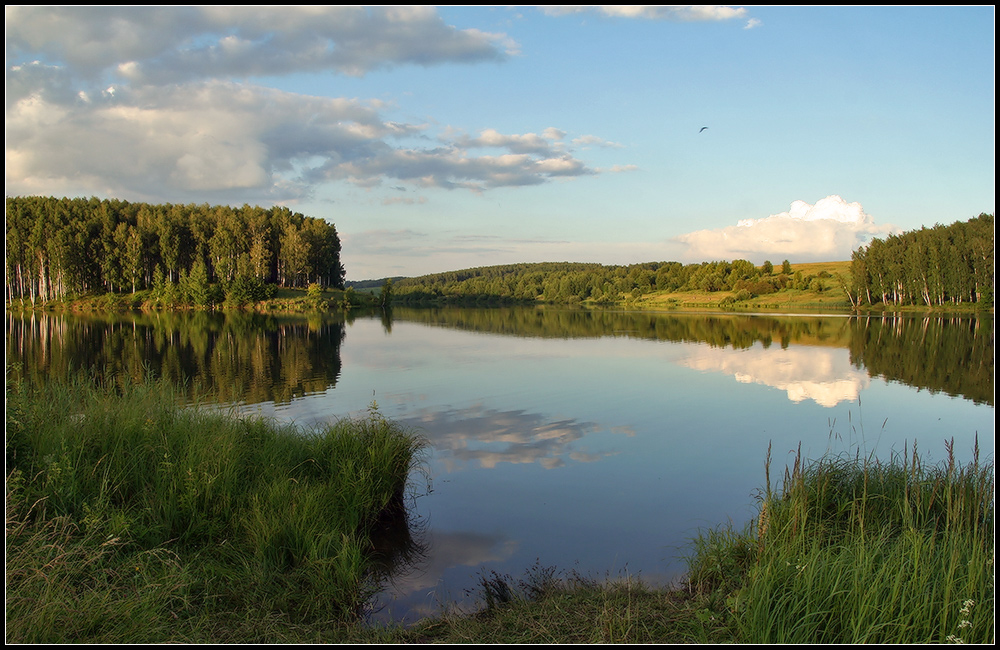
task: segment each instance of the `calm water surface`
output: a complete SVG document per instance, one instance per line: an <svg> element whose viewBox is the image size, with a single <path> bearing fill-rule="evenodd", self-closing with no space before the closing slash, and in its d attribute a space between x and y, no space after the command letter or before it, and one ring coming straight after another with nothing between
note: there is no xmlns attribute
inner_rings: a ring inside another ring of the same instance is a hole
<svg viewBox="0 0 1000 650"><path fill-rule="evenodd" d="M414 476L410 525L422 552L413 565L400 569L380 598L375 619L404 621L439 612L444 603L471 602L481 574L494 570L517 578L536 563L597 578L636 575L653 584L666 584L680 577L687 540L701 529L731 521L741 526L756 514L754 496L762 485L769 444L774 478L798 450L813 458L828 452L888 456L918 446L926 460L943 460L945 440L954 438L958 458L970 460L977 435L981 456L992 459L995 448L993 318L794 316L632 313L520 308L479 310L457 309L407 310L348 320L276 318L247 315L131 315L114 318L8 318L8 361L22 362L25 374L44 379L80 366L137 374L144 365L162 376L192 378L192 384L246 410L306 425L361 415L375 402L382 413L427 437L426 476Z"/></svg>

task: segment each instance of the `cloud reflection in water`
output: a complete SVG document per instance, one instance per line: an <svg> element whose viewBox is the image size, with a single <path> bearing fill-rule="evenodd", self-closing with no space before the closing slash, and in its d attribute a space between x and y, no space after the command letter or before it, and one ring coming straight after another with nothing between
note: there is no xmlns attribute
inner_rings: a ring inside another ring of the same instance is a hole
<svg viewBox="0 0 1000 650"><path fill-rule="evenodd" d="M594 423L567 419L547 421L545 415L518 410L503 411L487 408L480 404L466 408L437 411L424 410L413 417L402 420L403 424L419 429L429 440L448 471L453 471L462 463L473 462L484 468L492 468L501 463L538 463L548 469L564 466L566 457L578 462L593 462L609 454L587 454L576 451L570 452L569 446L587 435L600 431L602 427Z"/></svg>
<svg viewBox="0 0 1000 650"><path fill-rule="evenodd" d="M740 383L756 383L786 391L789 399L794 402L811 400L824 407L833 407L842 402L857 401L861 391L869 385L870 379L866 371L855 367L850 361L849 351L838 348L807 347L783 348L755 346L741 351L698 345L688 357L679 362L683 366L705 372L718 372L731 375Z"/></svg>

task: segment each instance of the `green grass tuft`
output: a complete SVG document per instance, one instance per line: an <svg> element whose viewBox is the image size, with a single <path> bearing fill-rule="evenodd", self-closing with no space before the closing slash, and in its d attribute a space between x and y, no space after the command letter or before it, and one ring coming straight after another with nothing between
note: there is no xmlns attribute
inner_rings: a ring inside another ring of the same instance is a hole
<svg viewBox="0 0 1000 650"><path fill-rule="evenodd" d="M958 464L948 443L948 461L933 467L922 463L915 448L884 462L854 457L829 457L805 464L799 457L785 473L781 491L765 490L755 533L709 533L697 543L689 578L696 589L724 591L741 643L942 643L950 641L992 643L996 635L993 624L994 596L994 475L992 463L980 463L977 451L971 464Z"/></svg>
<svg viewBox="0 0 1000 650"><path fill-rule="evenodd" d="M8 382L7 437L7 642L154 642L245 637L248 619L256 631L272 620L279 628L260 630L263 638L284 638L286 626L339 624L353 620L380 586L371 533L385 511L401 508L408 476L417 466L422 442L373 410L367 418L306 430L261 419L235 417L206 408L181 408L174 389L158 382L96 386L83 380L36 389Z"/></svg>

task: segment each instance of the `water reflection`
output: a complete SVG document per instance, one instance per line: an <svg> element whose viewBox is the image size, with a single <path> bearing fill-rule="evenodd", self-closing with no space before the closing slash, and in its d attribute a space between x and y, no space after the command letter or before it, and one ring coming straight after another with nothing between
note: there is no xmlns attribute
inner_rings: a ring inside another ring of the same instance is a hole
<svg viewBox="0 0 1000 650"><path fill-rule="evenodd" d="M733 376L738 382L762 384L784 391L792 402L811 400L825 407L832 407L842 402L856 402L862 390L870 384L869 374L852 364L848 352L844 349L815 347L809 348L765 348L755 347L737 354L725 349L706 347L699 347L680 363L695 370L718 372Z"/></svg>
<svg viewBox="0 0 1000 650"><path fill-rule="evenodd" d="M346 333L343 317L280 317L241 312L212 313L196 312L84 316L39 314L7 315L7 366L16 366L30 382L66 379L82 369L96 376L141 378L146 372L185 386L188 399L199 396L225 403L287 402L297 397L322 392L334 387L341 370L340 348Z"/></svg>
<svg viewBox="0 0 1000 650"><path fill-rule="evenodd" d="M436 411L425 410L410 418L404 419L403 423L425 433L443 464L450 470L457 469L461 463L473 462L484 468L491 468L502 462L515 463L538 463L543 467L550 469L563 466L566 454L578 461L596 460L599 456L589 458L579 454L568 454L569 445L601 427L593 423L570 420L546 421L545 416L520 410L499 411L478 404L467 408Z"/></svg>
<svg viewBox="0 0 1000 650"><path fill-rule="evenodd" d="M925 389L993 405L994 328L992 316L779 317L718 314L668 314L510 307L491 309L436 308L428 309L398 308L378 316L388 337L393 321L419 323L437 327L529 338L589 338L622 337L654 341L699 342L708 346L683 362L689 367L729 374L744 382L759 383L784 390L792 401L812 400L826 406L855 399L869 377L877 376ZM340 316L282 317L240 312L213 313L197 312L82 316L39 314L7 314L7 364L19 364L27 376L49 381L83 368L99 374L139 376L146 371L182 383L224 402L281 402L334 388L341 371L340 348L346 334L345 320ZM846 363L840 352L850 353Z"/></svg>
<svg viewBox="0 0 1000 650"><path fill-rule="evenodd" d="M411 510L401 497L396 499L382 512L369 530L372 546L370 559L372 560L373 581L384 588L385 584L391 584L396 576L408 575L428 557L428 538L426 527L412 516Z"/></svg>
<svg viewBox="0 0 1000 650"><path fill-rule="evenodd" d="M852 322L850 348L853 361L860 368L864 368L873 376L877 375L915 387L962 397L978 403L994 404L994 320L992 315L975 316L899 316L858 318Z"/></svg>
<svg viewBox="0 0 1000 650"><path fill-rule="evenodd" d="M447 573L457 571L474 572L477 567L493 563L501 563L511 557L517 549L517 542L506 538L501 534L490 535L478 532L430 530L426 538L426 553L423 562L413 565L409 571L399 571L389 581L387 593L382 597L377 614L380 619L412 622L422 617L439 614L444 606L460 600L462 595L449 592L445 586Z"/></svg>
<svg viewBox="0 0 1000 650"><path fill-rule="evenodd" d="M821 349L849 349L850 361L858 371L934 392L967 398L979 403L993 404L994 330L992 314L958 315L896 314L856 317L659 313L507 307L492 309L439 308L429 309L396 308L393 313L396 319L464 330L524 337L571 338L627 337L645 340L704 343L714 348L741 350L757 347L768 350L774 347L809 346L809 352L800 352L800 356L809 356ZM785 364L777 354L774 361L784 367L772 371L740 374L770 386L789 386L789 398L814 399L819 403L848 400L860 373L841 370L841 377L798 378L806 364L794 359ZM844 367L839 359L831 361L831 367Z"/></svg>

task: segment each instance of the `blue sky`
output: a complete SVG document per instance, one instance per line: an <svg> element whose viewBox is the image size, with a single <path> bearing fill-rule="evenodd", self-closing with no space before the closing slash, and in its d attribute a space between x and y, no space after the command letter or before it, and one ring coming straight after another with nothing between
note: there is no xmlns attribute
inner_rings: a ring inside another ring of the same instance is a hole
<svg viewBox="0 0 1000 650"><path fill-rule="evenodd" d="M848 259L853 248L891 232L964 220L995 209L995 10L993 6L951 7L15 7L6 7L6 193L10 195L93 196L150 202L281 205L337 224L349 280L529 261L587 261L614 264L667 260L823 261Z"/></svg>

